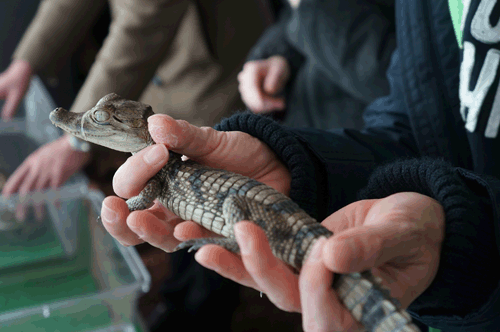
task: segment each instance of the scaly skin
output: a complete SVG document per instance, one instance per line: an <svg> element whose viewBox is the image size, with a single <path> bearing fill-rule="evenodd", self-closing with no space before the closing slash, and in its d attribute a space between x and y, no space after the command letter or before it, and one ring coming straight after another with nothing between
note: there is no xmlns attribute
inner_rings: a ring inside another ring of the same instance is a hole
<svg viewBox="0 0 500 332"><path fill-rule="evenodd" d="M223 170L206 167L190 160L182 161L180 155L170 151L170 157L166 166L150 180L144 190L137 196L126 201L130 211L146 209L153 205L155 197L166 207L184 220L191 220L226 238L209 238L192 240L181 243L177 249L190 247L190 250L197 249L206 244L212 243L220 245L233 252L240 252L233 233L233 225L240 220L252 221L264 229L274 255L292 266L299 271L315 242L321 237L330 237L332 233L307 214L295 203L286 196L268 186L250 178ZM147 117L153 114L150 106L137 102L126 100L115 94L109 94L101 99L94 108L84 113L75 114L59 108L50 113L50 119L56 126L81 139L116 150L134 153L154 143L149 134L147 126ZM418 328L411 322L411 318L400 305L370 272L366 272L341 275L336 275L333 286L342 301L357 321L361 322L368 331L385 332L419 332Z"/></svg>

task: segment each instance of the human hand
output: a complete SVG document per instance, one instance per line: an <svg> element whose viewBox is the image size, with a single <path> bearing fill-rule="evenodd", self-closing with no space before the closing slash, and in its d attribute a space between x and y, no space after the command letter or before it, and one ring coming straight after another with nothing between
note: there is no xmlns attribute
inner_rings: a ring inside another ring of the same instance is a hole
<svg viewBox="0 0 500 332"><path fill-rule="evenodd" d="M272 111L285 109L285 98L282 96L274 96L283 90L290 77L290 67L287 60L281 56L274 56L265 60L251 61L245 63L242 70L238 75L239 89L242 99L248 108L256 113L267 113Z"/></svg>
<svg viewBox="0 0 500 332"><path fill-rule="evenodd" d="M7 196L18 192L21 196L33 191L40 191L50 187L54 189L59 187L72 175L83 168L90 160L90 153L73 150L69 143L69 137L65 135L56 140L39 148L29 156L25 160L8 179L2 191L2 195Z"/></svg>
<svg viewBox="0 0 500 332"><path fill-rule="evenodd" d="M268 185L285 194L289 194L291 178L287 169L267 146L256 138L241 132L220 132L208 127L199 128L181 120L175 120L168 115L156 114L148 118L149 130L156 144L140 151L125 162L116 172L113 181L113 188L120 197L129 198L138 195L146 184L166 163L168 159L167 148L184 155L195 161L211 167L224 169L253 178ZM147 242L170 253L181 241L194 238L217 236L211 232L191 221L183 221L158 203L149 209L130 213L124 200L114 196L109 196L103 202L101 215L103 224L110 234L124 245L136 245L143 242ZM159 159L153 160L153 156Z"/></svg>
<svg viewBox="0 0 500 332"><path fill-rule="evenodd" d="M29 156L23 162L8 179L3 188L1 194L7 197L15 193L19 193L21 200L16 209L16 218L19 220L25 220L28 205L23 200L29 192L38 192L48 188L57 189L72 175L84 167L89 162L91 157L89 153L82 152L73 150L69 143L69 137L65 135L54 141L39 148ZM35 203L33 206L36 218L41 221L43 214L43 206Z"/></svg>
<svg viewBox="0 0 500 332"><path fill-rule="evenodd" d="M6 101L2 109L1 115L3 120L6 121L10 120L14 115L22 99L23 98L30 83L31 77L33 73L31 66L27 61L21 60L14 60L4 72L0 74L0 99L5 99Z"/></svg>
<svg viewBox="0 0 500 332"><path fill-rule="evenodd" d="M241 257L215 245L205 245L195 255L195 259L202 265L238 283L264 292L277 307L285 311L302 312L304 331L352 331L361 327L342 304L331 287L333 280L333 272L341 274L364 271L371 268L374 275L382 278L383 284L391 290L391 295L399 300L404 309L429 286L434 278L438 269L440 249L444 236L444 213L441 205L429 197L415 193L398 193L382 199L358 201L349 205L331 215L323 221L323 225L335 234L327 240L319 240L312 252L305 262L298 277L286 264L272 254L264 232L257 226L248 222L239 222L234 227L235 235L241 251Z"/></svg>

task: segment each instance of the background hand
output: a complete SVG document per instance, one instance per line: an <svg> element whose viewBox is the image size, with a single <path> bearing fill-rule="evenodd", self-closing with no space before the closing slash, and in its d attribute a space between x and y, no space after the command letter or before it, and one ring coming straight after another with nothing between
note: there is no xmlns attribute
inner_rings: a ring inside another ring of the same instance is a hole
<svg viewBox="0 0 500 332"><path fill-rule="evenodd" d="M14 60L4 72L0 74L0 99L5 99L6 101L2 109L1 116L4 121L10 120L14 115L29 86L32 74L32 69L30 64L23 60Z"/></svg>
<svg viewBox="0 0 500 332"><path fill-rule="evenodd" d="M295 9L298 8L299 4L300 6L300 0L288 0L289 4L290 2L291 7Z"/></svg>
<svg viewBox="0 0 500 332"><path fill-rule="evenodd" d="M128 198L138 195L149 179L155 175L166 163L168 159L167 148L173 151L187 156L191 159L211 167L224 169L248 176L266 184L285 194L289 193L291 178L287 169L264 143L246 133L238 132L220 132L208 127L199 128L181 120L175 120L168 115L157 114L148 118L150 133L157 144L144 149L130 158L116 172L113 181L113 188L119 197ZM182 240L215 235L191 221L182 221L160 205L156 205L145 211L136 211L130 214L124 200L112 196L106 198L103 203L102 216L103 223L109 233L124 245L135 245L143 242L147 242L166 251L171 251Z"/></svg>
<svg viewBox="0 0 500 332"><path fill-rule="evenodd" d="M2 191L2 195L9 195L18 192L22 195L34 191L40 191L50 187L54 189L59 187L72 175L83 168L90 160L90 153L87 153L73 150L70 145L68 136L63 136L56 140L39 148L28 157L15 171L8 179Z"/></svg>
<svg viewBox="0 0 500 332"><path fill-rule="evenodd" d="M392 296L399 299L404 309L429 286L434 278L438 267L440 250L444 235L444 213L439 203L429 197L415 193L399 193L383 199L359 201L351 204L336 212L323 221L322 225L334 232L334 236L318 245L322 247L315 260L312 254L305 263L298 277L282 262L273 256L264 233L260 228L250 222L241 222L235 225L235 235L241 250L241 257L214 245L207 245L198 250L195 257L200 264L214 271L241 284L263 291L276 306L287 311L302 311L304 331L330 330L341 331L349 331L361 327L341 304L331 286L334 272L343 273L359 272L372 268L373 274L382 278L384 285L390 288Z"/></svg>
<svg viewBox="0 0 500 332"><path fill-rule="evenodd" d="M266 113L277 110L284 110L285 106L285 97L276 95L282 92L290 77L290 67L287 60L281 56L274 56L264 60L252 61L246 62L238 76L239 85L239 89L242 99L248 108L256 113Z"/></svg>

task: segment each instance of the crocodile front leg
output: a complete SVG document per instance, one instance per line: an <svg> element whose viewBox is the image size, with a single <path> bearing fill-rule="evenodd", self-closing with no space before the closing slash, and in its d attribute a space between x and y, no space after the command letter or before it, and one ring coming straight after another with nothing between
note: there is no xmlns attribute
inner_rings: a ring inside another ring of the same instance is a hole
<svg viewBox="0 0 500 332"><path fill-rule="evenodd" d="M154 205L154 200L159 196L161 192L162 186L159 180L154 176L147 184L140 194L129 199L126 202L130 212L138 210L144 210L149 208Z"/></svg>
<svg viewBox="0 0 500 332"><path fill-rule="evenodd" d="M132 197L126 201L128 207L130 212L138 210L144 210L149 208L154 205L154 199L160 194L161 190L161 183L156 178L152 178L147 184L145 188L141 192L139 195ZM97 218L97 222L102 222L100 214Z"/></svg>
<svg viewBox="0 0 500 332"><path fill-rule="evenodd" d="M226 197L222 206L222 212L224 219L226 225L234 226L235 223L244 220L254 221L253 220L247 204L247 198L236 195L231 195ZM182 242L174 249L175 251L186 248L189 248L188 252L199 249L203 246L209 244L216 244L234 253L239 253L239 247L234 237L234 234L231 228L231 236L227 238L222 238L216 237L193 239Z"/></svg>

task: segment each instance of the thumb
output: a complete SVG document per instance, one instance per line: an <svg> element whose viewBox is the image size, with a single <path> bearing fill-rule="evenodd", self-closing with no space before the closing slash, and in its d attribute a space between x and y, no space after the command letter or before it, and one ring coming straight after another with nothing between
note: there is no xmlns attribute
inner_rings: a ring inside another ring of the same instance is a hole
<svg viewBox="0 0 500 332"><path fill-rule="evenodd" d="M183 120L177 120L165 114L156 114L148 117L148 128L154 141L166 145L168 149L185 155L191 158L205 157L215 151L220 145L223 139L224 133L215 130L209 127L197 127Z"/></svg>
<svg viewBox="0 0 500 332"><path fill-rule="evenodd" d="M339 273L345 273L360 272L372 268L380 266L396 258L400 258L413 256L421 246L420 242L420 238L410 223L390 223L364 226L351 228L329 238L325 244L323 254L325 265L332 271Z"/></svg>

